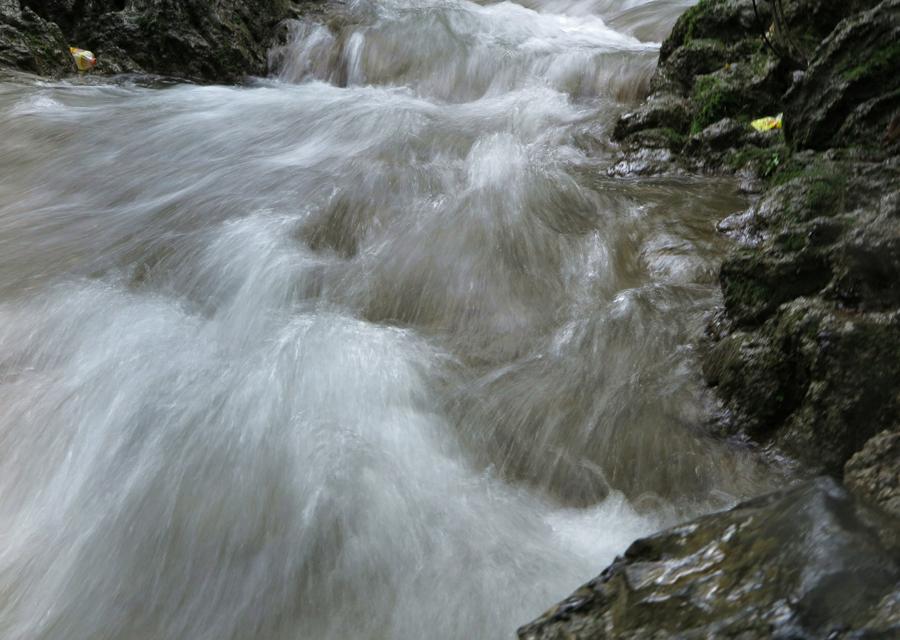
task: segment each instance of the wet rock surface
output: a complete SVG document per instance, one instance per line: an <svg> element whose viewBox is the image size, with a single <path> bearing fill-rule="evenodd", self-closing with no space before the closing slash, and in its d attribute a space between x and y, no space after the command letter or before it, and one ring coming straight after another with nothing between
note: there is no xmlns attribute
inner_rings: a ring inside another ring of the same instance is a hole
<svg viewBox="0 0 900 640"><path fill-rule="evenodd" d="M681 17L661 50L659 67L647 102L621 118L612 133L623 149L620 159L608 172L613 175L692 172L739 173L759 196L750 209L721 222L719 230L736 240L720 271L724 308L710 324L710 340L702 358L705 378L724 402L719 428L726 435L740 434L784 451L815 472L841 477L847 461L880 431L896 432L900 414L900 246L900 81L897 43L900 39L900 0L880 2L786 1L775 14L770 3L739 0L702 0ZM752 118L784 112L785 130L757 132L748 125Z"/></svg>
<svg viewBox="0 0 900 640"><path fill-rule="evenodd" d="M768 191L738 222L724 225L739 243L722 265L720 276L725 307L720 326L713 326L711 349L704 356L704 374L725 402L727 430L744 432L763 443L772 442L813 469L840 477L845 462L875 434L885 429L896 429L900 383L900 302L895 284L900 273L900 169L894 162L876 163L817 158Z"/></svg>
<svg viewBox="0 0 900 640"><path fill-rule="evenodd" d="M900 466L897 462L900 458L900 432L886 430L870 439L861 451L855 454L848 462L845 469L845 481L849 489L863 499L879 506L900 519Z"/></svg>
<svg viewBox="0 0 900 640"><path fill-rule="evenodd" d="M46 21L28 7L22 7L17 0L0 0L0 67L7 67L44 75L53 75L62 73L71 68L74 69L63 33L55 23Z"/></svg>
<svg viewBox="0 0 900 640"><path fill-rule="evenodd" d="M890 0L869 11L861 12L840 23L821 45L808 70L785 97L786 133L790 141L798 148L826 149L837 146L887 147L896 152L900 143L900 136L891 133L892 123L896 127L900 105L900 13L900 1Z"/></svg>
<svg viewBox="0 0 900 640"><path fill-rule="evenodd" d="M646 154L648 149L664 148L674 152L669 168L721 173L739 172L766 177L773 175L789 152L780 130L763 136L750 129L749 122L758 117L787 112L787 134L803 146L810 141L829 146L826 133L842 116L849 119L842 137L849 140L868 128L881 128L896 105L895 76L880 86L875 79L896 63L894 48L882 46L897 41L890 2L878 7L870 0L839 2L832 0L791 0L781 3L781 10L773 15L771 3L748 0L702 0L682 15L661 49L659 64L647 102L621 117L612 137L621 145L623 160ZM720 136L724 121L734 131L726 138ZM666 135L645 135L647 131L665 130ZM863 91L868 99L852 104ZM849 62L872 59L867 64Z"/></svg>
<svg viewBox="0 0 900 640"><path fill-rule="evenodd" d="M90 0L86 2L71 0L4 0L0 5L0 65L45 75L62 76L76 71L68 54L68 45L89 49L98 56L97 73L151 73L202 81L235 82L247 75L264 74L267 70L267 52L277 36L279 23L311 9L316 3L299 4L286 0L222 0L214 3L201 0Z"/></svg>
<svg viewBox="0 0 900 640"><path fill-rule="evenodd" d="M706 516L636 542L602 574L517 633L522 640L694 638L889 638L900 632L900 593L896 589L900 574L900 549L895 520L858 502L832 479L820 478L806 484L744 503L730 511Z"/></svg>

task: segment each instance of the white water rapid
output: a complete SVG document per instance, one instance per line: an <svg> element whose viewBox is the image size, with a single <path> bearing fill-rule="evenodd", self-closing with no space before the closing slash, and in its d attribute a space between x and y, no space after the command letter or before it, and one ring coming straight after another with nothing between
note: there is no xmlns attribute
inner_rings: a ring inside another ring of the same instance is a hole
<svg viewBox="0 0 900 640"><path fill-rule="evenodd" d="M686 3L680 1L546 0L478 4L463 0L357 0L328 9L325 22L297 23L286 46L272 52L273 76L236 87L159 83L133 78L48 81L9 75L0 84L0 628L4 640L174 640L503 639L596 573L640 535L762 489L757 467L747 454L713 442L700 429L710 410L699 381L694 346L717 299L716 267L724 249L714 221L742 206L733 184L709 180L608 178L610 125L646 89L661 41Z"/></svg>

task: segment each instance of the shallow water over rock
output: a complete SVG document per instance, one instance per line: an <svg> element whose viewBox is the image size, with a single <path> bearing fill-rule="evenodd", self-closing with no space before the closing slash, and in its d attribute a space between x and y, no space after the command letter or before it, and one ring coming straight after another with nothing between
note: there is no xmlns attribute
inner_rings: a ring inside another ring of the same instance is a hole
<svg viewBox="0 0 900 640"><path fill-rule="evenodd" d="M0 547L0 636L13 639L501 638L591 576L634 540L682 517L725 506L772 486L749 453L710 440L700 428L711 412L699 382L694 345L718 296L715 275L725 245L714 222L744 206L732 182L695 179L620 180L607 177L614 117L644 92L662 38L685 3L532 2L394 1L353 3L331 10L329 24L294 24L290 43L270 55L277 74L241 87L161 85L127 79L50 82L11 76L0 84Z"/></svg>

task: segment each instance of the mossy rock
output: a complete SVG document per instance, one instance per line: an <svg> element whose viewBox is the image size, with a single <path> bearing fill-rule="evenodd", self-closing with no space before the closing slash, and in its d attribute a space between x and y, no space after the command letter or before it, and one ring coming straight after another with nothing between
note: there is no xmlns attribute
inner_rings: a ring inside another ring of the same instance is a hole
<svg viewBox="0 0 900 640"><path fill-rule="evenodd" d="M74 70L68 57L66 42L92 50L99 58L95 73L146 72L203 81L238 82L248 75L259 75L267 72L267 53L276 36L279 23L308 10L309 5L301 5L285 0L220 0L216 2L201 0L91 0L85 3L66 0L23 0L21 4L32 8L35 18L20 31L36 42L49 42L41 25L51 25L63 46L67 66ZM0 64L45 74L59 67L31 63L26 59L4 54L4 31L0 30ZM36 44L31 49L38 52ZM39 59L47 58L41 53Z"/></svg>
<svg viewBox="0 0 900 640"><path fill-rule="evenodd" d="M633 134L640 131L650 129L668 129L680 134L686 133L691 119L688 106L685 100L675 96L667 95L646 102L633 111L625 114L618 119L614 128L612 136L613 140L621 141Z"/></svg>
<svg viewBox="0 0 900 640"><path fill-rule="evenodd" d="M766 53L759 52L744 61L730 64L714 73L697 77L692 88L691 99L694 114L691 129L692 133L698 133L715 122L727 117L747 122L762 115L774 115L780 108L781 96L787 87L786 74L779 61Z"/></svg>
<svg viewBox="0 0 900 640"><path fill-rule="evenodd" d="M783 137L780 131L776 130L762 134L760 142L746 144L730 151L725 160L726 165L736 172L748 172L759 178L768 179L775 175L779 168L790 156L789 150L784 143Z"/></svg>
<svg viewBox="0 0 900 640"><path fill-rule="evenodd" d="M0 9L0 66L14 68L46 76L59 76L76 71L68 49L68 45L60 29L55 23L44 20L28 8L20 9L3 5Z"/></svg>
<svg viewBox="0 0 900 640"><path fill-rule="evenodd" d="M793 87L786 97L785 123L787 138L796 148L823 149L835 146L850 146L864 142L874 146L896 146L900 140L887 135L900 109L900 36L900 0L886 0L872 10L855 15L841 22L820 47L803 79Z"/></svg>
<svg viewBox="0 0 900 640"><path fill-rule="evenodd" d="M678 48L701 39L714 39L728 45L745 39L750 35L760 34L760 23L767 24L771 21L771 11L768 3L757 3L760 20L757 20L751 0L700 0L697 4L686 11L676 23L670 35L663 43L660 54L660 62L664 64Z"/></svg>
<svg viewBox="0 0 900 640"><path fill-rule="evenodd" d="M655 128L638 131L630 135L623 140L623 145L627 148L635 150L640 149L667 149L676 152L680 152L685 143L686 139L684 135L673 129L669 128Z"/></svg>
<svg viewBox="0 0 900 640"><path fill-rule="evenodd" d="M799 297L819 293L830 281L832 276L825 253L811 249L785 255L777 252L763 252L747 249L731 255L724 262L719 272L726 312L738 326L751 326L759 323L769 316L782 304Z"/></svg>
<svg viewBox="0 0 900 640"><path fill-rule="evenodd" d="M659 86L661 82L673 82L679 91L688 91L693 84L695 76L711 73L721 68L731 60L730 49L718 39L696 39L676 49L659 71L659 79L654 80L655 86Z"/></svg>
<svg viewBox="0 0 900 640"><path fill-rule="evenodd" d="M900 386L900 315L894 312L878 313L848 313L819 302L800 300L783 310L771 330L780 339L795 346L803 343L809 384L802 402L775 434L774 441L781 448L804 462L808 467L840 477L846 462L875 434L894 425L900 409L897 391Z"/></svg>

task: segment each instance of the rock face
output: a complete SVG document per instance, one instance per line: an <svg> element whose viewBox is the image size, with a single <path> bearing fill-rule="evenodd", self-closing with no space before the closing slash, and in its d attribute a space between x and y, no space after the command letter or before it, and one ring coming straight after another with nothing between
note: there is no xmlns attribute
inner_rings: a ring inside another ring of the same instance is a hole
<svg viewBox="0 0 900 640"><path fill-rule="evenodd" d="M724 308L711 325L709 347L703 357L704 376L723 401L721 431L748 435L762 444L773 444L815 471L840 477L848 460L880 431L896 432L900 421L900 263L900 0L843 2L832 0L785 0L777 20L769 12L772 3L744 0L702 0L680 18L663 48L648 102L619 120L612 135L623 148L623 158L611 173L700 170L755 175L764 192L748 211L723 221L719 228L737 241L720 272ZM748 125L750 118L784 112L785 130L757 133Z"/></svg>
<svg viewBox="0 0 900 640"><path fill-rule="evenodd" d="M842 22L823 43L808 71L785 98L786 107L787 137L797 147L823 150L832 147L876 145L880 142L895 149L900 141L900 129L892 134L888 131L893 121L896 128L900 104L900 2L888 1L869 11L859 13Z"/></svg>
<svg viewBox="0 0 900 640"><path fill-rule="evenodd" d="M118 0L0 0L0 64L46 75L60 75L75 72L67 48L69 44L92 50L100 60L96 71L102 73L138 72L166 75L205 81L233 82L251 74L264 74L267 69L267 53L281 21L294 16L305 9L288 0Z"/></svg>
<svg viewBox="0 0 900 640"><path fill-rule="evenodd" d="M53 75L69 69L74 69L63 34L55 23L46 21L27 7L22 8L17 0L0 0L0 67L9 67L43 75Z"/></svg>
<svg viewBox="0 0 900 640"><path fill-rule="evenodd" d="M897 428L900 405L900 297L896 283L900 277L900 163L859 161L836 154L832 157L803 157L745 215L724 225L740 242L725 260L720 273L725 308L722 326L715 327L711 347L704 357L704 375L725 402L727 429L741 431L761 442L773 442L811 468L840 476L846 461L879 431Z"/></svg>
<svg viewBox="0 0 900 640"><path fill-rule="evenodd" d="M802 486L747 502L728 512L707 516L636 542L602 574L534 622L518 630L521 640L563 640L625 638L632 640L672 638L890 638L900 634L900 544L897 533L897 523L859 503L831 479L822 478Z"/></svg>
<svg viewBox="0 0 900 640"><path fill-rule="evenodd" d="M788 108L814 108L809 93L816 93L827 102L819 107L826 112L841 98L827 96L826 85L833 80L828 70L848 55L867 55L859 49L858 35L846 36L824 54L815 48L841 20L877 4L871 0L785 0L776 20L769 2L746 0L702 0L679 19L661 50L659 64L648 101L621 119L612 136L623 147L623 167L633 157L646 157L649 150L662 148L676 153L657 165L656 171L667 172L678 169L733 172L742 170L759 175L772 175L786 154L785 140L779 131L760 135L747 125L753 118L780 113ZM852 72L841 95L851 95L864 85L877 93L872 79L896 61L892 52L861 69ZM876 111L880 117L894 105L893 98L869 105L855 116L870 119ZM868 35L884 39L891 30L882 17L856 18L861 25L882 24ZM812 59L804 91L794 91L790 102L784 97ZM806 122L806 114L790 112L789 122ZM844 26L841 33L853 33L853 26ZM879 48L871 41L869 53Z"/></svg>
<svg viewBox="0 0 900 640"><path fill-rule="evenodd" d="M900 0L889 0L839 22L813 55L809 66L783 98L789 151L769 178L767 190L749 211L724 222L721 227L738 241L719 272L725 309L712 328L712 346L704 358L704 375L724 401L726 430L744 432L759 441L776 445L813 469L840 477L848 460L880 431L897 432L900 419L900 289L896 286L900 273L900 140L891 137L892 125L900 116L897 44L900 33Z"/></svg>

